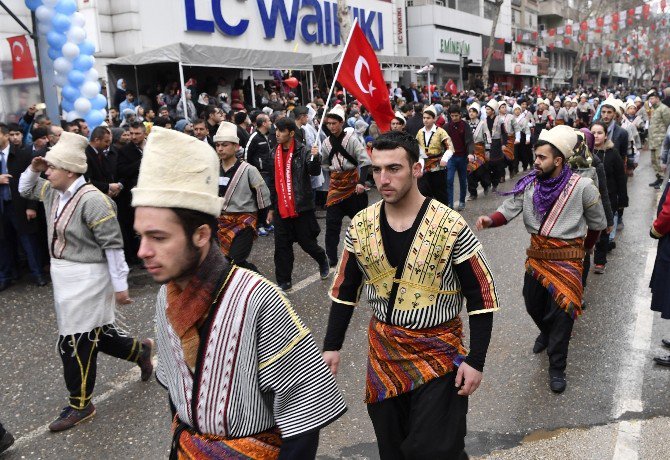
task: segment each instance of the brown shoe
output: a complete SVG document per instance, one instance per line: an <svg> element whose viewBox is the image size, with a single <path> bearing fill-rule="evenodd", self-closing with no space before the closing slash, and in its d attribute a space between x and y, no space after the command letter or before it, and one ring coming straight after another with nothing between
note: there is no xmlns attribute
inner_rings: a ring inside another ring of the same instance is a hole
<svg viewBox="0 0 670 460"><path fill-rule="evenodd" d="M94 405L90 402L87 407L81 410L77 410L69 406L63 409L59 417L49 425L49 430L53 432L58 432L66 430L75 426L93 417L96 412Z"/></svg>
<svg viewBox="0 0 670 460"><path fill-rule="evenodd" d="M142 351L138 359L137 363L141 370L141 381L148 381L150 378L153 372L152 354L154 346L154 341L151 339L145 339L141 341Z"/></svg>

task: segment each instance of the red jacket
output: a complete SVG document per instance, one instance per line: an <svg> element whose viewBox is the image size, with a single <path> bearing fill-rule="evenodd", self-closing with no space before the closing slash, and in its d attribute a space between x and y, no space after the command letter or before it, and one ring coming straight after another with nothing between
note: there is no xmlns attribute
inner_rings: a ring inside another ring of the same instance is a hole
<svg viewBox="0 0 670 460"><path fill-rule="evenodd" d="M664 195L664 202L659 205L659 211L657 216L652 225L651 232L653 237L660 238L670 233L670 189L670 182Z"/></svg>

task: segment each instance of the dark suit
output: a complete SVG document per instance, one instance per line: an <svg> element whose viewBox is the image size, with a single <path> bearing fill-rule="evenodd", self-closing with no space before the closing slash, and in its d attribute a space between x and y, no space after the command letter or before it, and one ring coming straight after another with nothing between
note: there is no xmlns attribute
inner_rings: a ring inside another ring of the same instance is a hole
<svg viewBox="0 0 670 460"><path fill-rule="evenodd" d="M39 202L25 199L18 193L18 184L21 175L31 163L30 149L19 149L15 147L10 147L7 163L7 173L11 175L9 187L11 195L11 199L0 204L0 282L10 280L13 276L16 269L17 255L16 251L19 241L25 252L31 273L35 276L41 276L42 272L37 233L38 229L37 219L28 220L26 214L27 210L37 211Z"/></svg>
<svg viewBox="0 0 670 460"><path fill-rule="evenodd" d="M626 130L617 124L615 124L612 134L611 138L610 138L613 143L615 148L618 152L622 159L624 159L628 156L628 152L630 145L628 133Z"/></svg>
<svg viewBox="0 0 670 460"><path fill-rule="evenodd" d="M118 218L124 241L124 250L127 262L132 263L137 262L137 252L139 248L139 242L135 235L134 228L134 209L131 205L132 199L131 191L137 184L140 165L142 158L142 151L134 143L130 142L119 151L116 166L116 180L122 184L123 188L116 198L118 210Z"/></svg>
<svg viewBox="0 0 670 460"><path fill-rule="evenodd" d="M115 166L117 162L115 157L117 153L110 149L107 154L102 152L98 152L90 145L86 147L87 167L87 171L84 176L89 182L105 194L109 193L109 184L117 182L115 178Z"/></svg>
<svg viewBox="0 0 670 460"><path fill-rule="evenodd" d="M406 132L416 138L418 131L424 127L423 120L423 113L414 113L416 114L408 119L405 128Z"/></svg>

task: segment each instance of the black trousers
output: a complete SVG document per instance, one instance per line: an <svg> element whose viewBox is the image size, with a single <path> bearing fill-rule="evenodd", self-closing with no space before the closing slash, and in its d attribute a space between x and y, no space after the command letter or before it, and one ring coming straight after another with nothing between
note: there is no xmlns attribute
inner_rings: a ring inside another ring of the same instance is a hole
<svg viewBox="0 0 670 460"><path fill-rule="evenodd" d="M304 212L300 213L296 218L282 219L276 211L274 220L275 230L275 252L274 257L275 267L275 271L277 283L282 283L291 282L294 259L293 244L298 243L302 249L320 264L327 263L326 252L318 245L317 238L320 232L320 228L316 219L314 210Z"/></svg>
<svg viewBox="0 0 670 460"><path fill-rule="evenodd" d="M3 426L1 422L0 424L0 439L2 439L2 436L3 438L6 432L6 430Z"/></svg>
<svg viewBox="0 0 670 460"><path fill-rule="evenodd" d="M446 169L432 172L424 172L422 177L418 181L418 185L420 192L425 196L435 199L448 206L447 185L447 173Z"/></svg>
<svg viewBox="0 0 670 460"><path fill-rule="evenodd" d="M381 460L424 460L443 459L456 460L467 457L464 451L464 439L466 435L466 417L468 409L468 398L457 394L458 390L454 385L456 370L433 380L408 393L376 403L366 405L375 431Z"/></svg>
<svg viewBox="0 0 670 460"><path fill-rule="evenodd" d="M252 250L255 233L254 229L250 227L246 227L239 232L232 240L229 250L228 260L232 263L241 267L251 269L255 271L258 271L255 265L247 261L248 258Z"/></svg>
<svg viewBox="0 0 670 460"><path fill-rule="evenodd" d="M505 176L505 162L502 158L497 160L489 160L487 164L490 174L491 182L494 187L497 187L501 181Z"/></svg>
<svg viewBox="0 0 670 460"><path fill-rule="evenodd" d="M265 227L267 226L267 220L268 212L272 208L268 207L258 211L258 228ZM260 173L264 180L266 185L268 185L270 180L270 173L264 171Z"/></svg>
<svg viewBox="0 0 670 460"><path fill-rule="evenodd" d="M112 325L96 328L92 332L59 337L58 346L62 361L66 386L69 392L69 405L75 409L82 410L90 403L95 386L97 365L97 355L99 351L114 357L135 363L137 363L142 351L141 342L133 338L121 336Z"/></svg>
<svg viewBox="0 0 670 460"><path fill-rule="evenodd" d="M540 331L543 339L546 340L550 366L549 371L550 376L563 376L567 363L568 348L574 321L554 300L549 291L530 275L526 273L524 279L523 294L527 311Z"/></svg>
<svg viewBox="0 0 670 460"><path fill-rule="evenodd" d="M599 265L603 265L607 264L607 255L609 243L609 235L606 231L602 231L594 249L594 264Z"/></svg>
<svg viewBox="0 0 670 460"><path fill-rule="evenodd" d="M327 207L326 212L326 232L325 237L326 253L331 263L337 261L339 253L338 248L340 237L342 222L345 216L352 218L360 211L368 206L368 198L366 193L359 194L355 194L344 200L334 205Z"/></svg>
<svg viewBox="0 0 670 460"><path fill-rule="evenodd" d="M128 264L136 264L140 262L137 255L139 248L139 239L136 234L134 228L135 209L131 205L130 191L127 194L119 196L117 200L118 214L118 219L124 243L124 254Z"/></svg>
<svg viewBox="0 0 670 460"><path fill-rule="evenodd" d="M474 171L468 173L468 190L471 196L476 197L478 193L477 189L480 182L482 186L486 191L491 185L490 172L487 164L483 164L478 168Z"/></svg>

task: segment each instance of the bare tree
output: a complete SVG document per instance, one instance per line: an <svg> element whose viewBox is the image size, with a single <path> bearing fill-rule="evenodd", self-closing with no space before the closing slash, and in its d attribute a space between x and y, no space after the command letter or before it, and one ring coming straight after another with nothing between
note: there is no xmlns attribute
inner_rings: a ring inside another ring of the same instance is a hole
<svg viewBox="0 0 670 460"><path fill-rule="evenodd" d="M580 27L581 23L592 17L592 15L599 15L606 4L604 0L581 0L577 5L578 11L579 11L577 27ZM586 50L587 40L579 40L579 45L578 52L573 65L572 78L572 86L573 88L577 87L578 80L581 75L580 68ZM580 30L579 36L580 35L586 32Z"/></svg>
<svg viewBox="0 0 670 460"><path fill-rule="evenodd" d="M484 62L482 68L482 75L483 85L485 89L488 89L489 77L489 70L492 56L494 51L494 47L495 33L497 26L500 14L500 10L504 0L495 0L491 2L494 9L492 21L492 25L489 42L488 51L485 57Z"/></svg>

